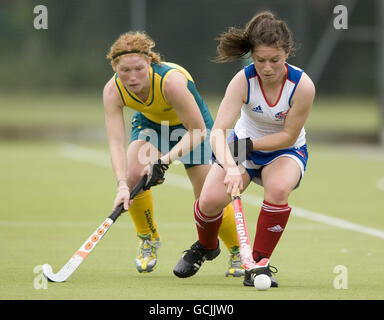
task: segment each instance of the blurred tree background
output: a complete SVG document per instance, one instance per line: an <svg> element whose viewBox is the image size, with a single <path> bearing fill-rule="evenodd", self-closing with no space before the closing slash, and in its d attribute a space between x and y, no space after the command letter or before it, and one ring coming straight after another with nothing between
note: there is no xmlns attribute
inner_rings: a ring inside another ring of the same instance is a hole
<svg viewBox="0 0 384 320"><path fill-rule="evenodd" d="M260 10L270 10L287 22L293 33L297 49L288 62L304 69L315 82L317 90L316 105L307 125L315 131L319 129L328 134L338 129L344 138L355 139L357 130L364 141L376 142L380 141L380 126L384 127L384 111L380 113L379 101L384 99L384 89L379 89L380 63L380 40L383 34L383 24L378 13L383 12L382 0L290 0L110 0L0 0L0 137L11 137L18 129L16 124L22 120L24 126L34 124L55 126L65 118L72 127L82 119L92 122L92 115L87 113L97 102L98 112L103 110L101 96L104 84L114 73L105 57L110 47L119 35L130 30L145 30L156 42L155 50L167 61L178 63L191 72L201 93L208 103L214 114L228 83L235 73L251 60L246 59L226 64L212 63L218 42L215 38L232 26L242 28ZM333 23L337 14L333 12L336 5L342 4L348 9L348 29L335 30ZM36 16L33 9L38 5L44 5L48 10L48 29L35 29L33 23ZM104 117L98 113L93 116L98 121ZM87 98L75 99L75 95L87 95ZM44 104L50 108L51 116L47 112ZM330 98L334 100L321 100L320 97ZM362 104L365 116L361 117ZM315 114L326 110L330 113ZM75 113L71 119L67 113ZM384 129L381 136L384 143ZM43 100L50 95L51 99ZM35 127L31 131L37 132Z"/></svg>
<svg viewBox="0 0 384 320"><path fill-rule="evenodd" d="M131 4L130 0L68 0L64 1L52 0L0 0L0 39L1 43L0 58L0 90L73 90L101 92L104 83L113 74L105 55L110 46L121 33L131 30L132 25ZM146 24L145 29L156 42L156 50L161 53L165 60L178 63L186 67L192 74L202 92L222 94L228 82L241 66L241 61L230 63L224 66L210 62L216 53L217 36L231 26L242 27L257 12L264 9L270 9L281 18L287 21L293 32L298 49L295 56L290 58L289 62L305 69L309 64L319 40L324 32L332 23L334 18L333 9L341 1L295 0L291 1L219 0L146 0ZM375 67L377 60L374 38L375 14L375 1L357 1L355 8L349 14L349 30L334 30L342 35L317 84L318 93L354 95L375 95L377 89ZM40 3L48 8L48 30L36 30L33 26L34 13L33 8ZM372 31L370 36L354 34L355 29L362 27Z"/></svg>

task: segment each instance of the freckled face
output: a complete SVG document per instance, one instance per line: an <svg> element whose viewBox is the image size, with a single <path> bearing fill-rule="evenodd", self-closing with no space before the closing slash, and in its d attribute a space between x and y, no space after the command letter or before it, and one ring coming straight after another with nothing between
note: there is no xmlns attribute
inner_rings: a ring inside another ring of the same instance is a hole
<svg viewBox="0 0 384 320"><path fill-rule="evenodd" d="M149 74L150 64L150 58L145 57L139 54L128 54L120 57L118 64L114 68L120 79L126 88L137 95L143 91L150 86Z"/></svg>
<svg viewBox="0 0 384 320"><path fill-rule="evenodd" d="M285 63L288 56L284 49L278 47L272 46L268 46L260 45L252 52L252 57L257 72L263 82L268 83L272 83L278 81L285 73Z"/></svg>

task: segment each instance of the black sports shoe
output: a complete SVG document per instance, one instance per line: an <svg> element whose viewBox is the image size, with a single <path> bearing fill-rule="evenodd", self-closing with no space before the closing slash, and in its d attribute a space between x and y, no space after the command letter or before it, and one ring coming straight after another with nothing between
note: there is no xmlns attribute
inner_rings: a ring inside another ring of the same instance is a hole
<svg viewBox="0 0 384 320"><path fill-rule="evenodd" d="M264 268L262 268L256 272L249 271L245 270L245 276L243 281L243 285L246 286L250 286L254 287L254 277L261 274L266 274L271 280L271 287L278 287L278 283L277 279L273 277L273 274L277 273L278 271L276 267L268 265L268 267ZM275 270L271 270L272 267Z"/></svg>
<svg viewBox="0 0 384 320"><path fill-rule="evenodd" d="M218 256L220 252L219 243L216 249L212 250L208 250L201 246L201 245L197 240L189 250L184 251L185 253L175 266L173 272L177 277L184 278L189 277L193 275L198 271L202 264L206 260L212 260Z"/></svg>

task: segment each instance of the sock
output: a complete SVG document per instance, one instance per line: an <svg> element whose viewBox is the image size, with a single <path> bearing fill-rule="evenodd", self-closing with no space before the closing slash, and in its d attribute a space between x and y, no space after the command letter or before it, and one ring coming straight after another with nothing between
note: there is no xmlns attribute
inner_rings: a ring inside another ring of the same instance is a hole
<svg viewBox="0 0 384 320"><path fill-rule="evenodd" d="M235 247L239 247L239 246L236 229L236 225L234 215L234 209L232 203L229 203L224 209L222 221L219 231L219 236L224 243L228 250L230 251L230 249Z"/></svg>
<svg viewBox="0 0 384 320"><path fill-rule="evenodd" d="M159 238L159 236L156 223L154 219L153 206L152 194L151 190L148 190L135 197L129 211L135 226L137 234L152 234L152 238Z"/></svg>
<svg viewBox="0 0 384 320"><path fill-rule="evenodd" d="M264 199L263 203L258 220L254 244L253 249L253 257L255 261L259 261L261 257L265 257L269 258L277 244L278 243L288 221L289 216L291 209L288 204L282 205L276 205L268 203Z"/></svg>
<svg viewBox="0 0 384 320"><path fill-rule="evenodd" d="M198 233L199 242L205 249L210 250L216 249L218 245L218 236L219 230L223 215L223 212L221 212L217 215L212 217L208 217L201 212L199 208L199 199L196 199L194 207L194 216L197 229Z"/></svg>

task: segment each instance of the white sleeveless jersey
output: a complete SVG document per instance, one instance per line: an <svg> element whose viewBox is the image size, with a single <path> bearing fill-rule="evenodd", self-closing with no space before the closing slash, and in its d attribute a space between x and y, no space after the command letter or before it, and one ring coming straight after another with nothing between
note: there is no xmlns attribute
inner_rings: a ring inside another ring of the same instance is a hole
<svg viewBox="0 0 384 320"><path fill-rule="evenodd" d="M302 75L303 70L286 63L286 77L278 98L273 106L267 100L264 94L260 79L253 64L248 65L244 69L248 84L247 102L243 104L240 117L235 126L234 130L239 139L248 137L253 138L258 138L278 132L282 131L285 123L285 118L289 111L291 100ZM303 127L295 144L291 146L297 148L302 146L306 143L304 127Z"/></svg>

